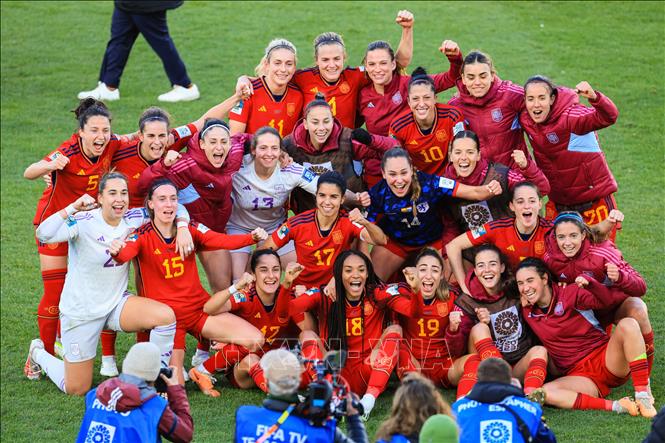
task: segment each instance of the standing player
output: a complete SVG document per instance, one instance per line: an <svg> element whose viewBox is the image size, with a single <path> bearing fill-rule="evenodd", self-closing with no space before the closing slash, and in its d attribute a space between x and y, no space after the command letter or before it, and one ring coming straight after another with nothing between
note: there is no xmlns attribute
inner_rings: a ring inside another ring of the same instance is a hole
<svg viewBox="0 0 665 443"><path fill-rule="evenodd" d="M657 412L653 405L654 401L648 389L648 365L645 354L646 350L638 324L633 318L625 318L619 321L611 336L591 322L588 314L590 310L606 308L610 304L618 305L626 296L621 291L613 291L588 276L577 276L574 284L564 287L554 284L550 273L542 261L534 258L528 258L519 265L516 276L519 291L530 305L523 308L524 318L546 348L554 366L564 376L544 385L547 404L561 408L606 410L653 418ZM612 389L624 384L630 375L635 389L635 403L628 397L615 401L605 399Z"/></svg>
<svg viewBox="0 0 665 443"><path fill-rule="evenodd" d="M127 210L128 198L127 181L121 173L112 172L100 177L97 201L102 208L88 211L96 206L95 200L86 193L68 206L45 219L37 229L37 236L42 243L55 243L68 241L70 269L67 274L59 307L65 361L58 359L45 349L42 341L38 339L32 341L24 372L29 379L37 380L42 370L65 393L82 396L87 393L92 383L93 367L99 335L104 328L128 332L151 330L150 338L160 349L162 360L166 365L171 354L175 329L175 317L171 308L161 303L142 297L131 296L126 292L129 272L128 264L118 264L109 253L110 245L117 239L123 239L148 219L143 209ZM192 246L189 231L179 227L176 245L181 255Z"/></svg>
<svg viewBox="0 0 665 443"><path fill-rule="evenodd" d="M273 39L265 49L265 54L260 63L256 68L256 74L260 77L252 82L252 88L253 94L232 109L229 116L231 133L253 133L263 126L270 126L278 130L282 137L290 134L300 118L303 105L303 96L299 88L291 82L293 76L296 70L296 47L286 39Z"/></svg>
<svg viewBox="0 0 665 443"><path fill-rule="evenodd" d="M177 187L167 179L160 179L153 183L146 196L146 207L152 221L125 241L117 240L111 244L110 253L116 263L125 263L135 258L141 293L144 297L158 301L172 307L176 317L176 328L173 353L169 364L178 368L178 375L183 372L185 349L185 336L188 332L199 340L205 338L223 342L234 342L254 350L263 344L263 340L254 328L243 320L229 314L209 315L203 312L203 307L210 297L201 284L194 254L183 256L177 252L173 242L176 230L175 212L178 202ZM250 234L232 236L216 232L199 223L191 223L187 227L194 241L194 248L202 250L240 247L265 239L267 234L259 227Z"/></svg>
<svg viewBox="0 0 665 443"><path fill-rule="evenodd" d="M364 58L364 66L368 76L372 83L364 87L360 93L359 113L364 120L367 129L370 133L385 136L389 135L389 125L395 118L408 108L407 98L410 76L399 73L394 53L389 44L384 41L378 41L368 44ZM432 76L437 93L453 87L459 75L462 59L461 52L456 42L445 40L439 50L447 57L450 63L450 69L446 72ZM381 180L380 161L372 161L365 162L365 169L364 178L369 188Z"/></svg>
<svg viewBox="0 0 665 443"><path fill-rule="evenodd" d="M388 235L388 242L384 245L375 246L371 253L372 261L377 264L377 274L381 280L387 280L404 262L409 255L427 246L431 246L438 250L442 249L441 239L442 235L441 214L442 202L451 197L460 197L470 199L482 200L501 193L501 186L495 180L483 187L472 187L461 184L447 178L428 174L415 170L408 152L401 148L393 148L384 154L381 167L384 179L370 190L371 203L368 209L368 220L373 222L378 220L377 225Z"/></svg>
<svg viewBox="0 0 665 443"><path fill-rule="evenodd" d="M529 137L536 161L550 182L551 189L546 210L547 218L553 219L558 212L571 210L582 214L586 223L592 225L605 220L616 206L613 194L617 191L617 184L607 164L595 131L615 124L619 111L610 99L595 90L585 81L579 83L574 90L562 87L555 87L549 79L541 76L535 76L526 81L525 88L526 109L520 114L520 122ZM588 99L593 108L580 105L578 94ZM614 240L616 228L610 237Z"/></svg>
<svg viewBox="0 0 665 443"><path fill-rule="evenodd" d="M368 257L359 251L350 248L335 258L333 274L335 290L335 301L326 296L317 288L313 288L290 302L289 312L293 315L308 311L315 311L320 321L319 329L320 337L312 331L303 331L301 338L303 357L310 360L320 360L326 348L345 351L348 356L340 375L348 381L352 393L363 394L361 401L364 407L364 418L368 417L377 398L384 389L397 362L399 343L402 337L402 327L394 324L384 328L384 321L390 310L408 316L417 316L422 304L414 293L418 292L416 272L413 268L404 269L404 273L411 288L395 285L381 286Z"/></svg>
<svg viewBox="0 0 665 443"><path fill-rule="evenodd" d="M489 161L504 164L513 169L520 169L524 158L532 161L525 142L523 132L519 122L519 114L524 108L524 92L522 87L514 84L507 80L501 80L496 73L491 59L485 52L473 51L465 57L461 70L461 78L457 80L458 93L447 102L460 109L464 115L466 125L477 134L482 157Z"/></svg>
<svg viewBox="0 0 665 443"><path fill-rule="evenodd" d="M89 98L80 102L74 113L78 121L78 130L58 148L39 161L30 165L24 172L24 177L31 180L50 174L50 185L46 187L39 201L33 223L35 228L49 217L85 193L89 193L92 197L96 197L99 179L109 168L111 159L121 143L111 132L111 114L102 102ZM58 325L58 306L67 271L68 244L66 240L60 243L36 241L39 254L44 292L37 310L39 334L47 352L53 355Z"/></svg>
<svg viewBox="0 0 665 443"><path fill-rule="evenodd" d="M341 210L345 188L345 182L340 174L334 171L325 173L318 178L316 196L317 208L289 218L263 245L267 248L278 249L293 239L298 262L306 268L307 272L300 274L294 283L308 288L321 286L328 283L332 274L332 266L336 258L345 250L350 248L357 238L374 245L386 244L386 237L380 228L366 220L357 208L348 213Z"/></svg>
<svg viewBox="0 0 665 443"><path fill-rule="evenodd" d="M448 147L454 136L459 132L464 130L463 116L460 110L447 104L437 103L436 90L433 78L429 77L423 68L418 67L413 72L408 85L408 103L410 110L397 116L390 124L390 136L396 139L403 148L408 151L411 156L414 166L419 170L429 174L443 175L447 160Z"/></svg>

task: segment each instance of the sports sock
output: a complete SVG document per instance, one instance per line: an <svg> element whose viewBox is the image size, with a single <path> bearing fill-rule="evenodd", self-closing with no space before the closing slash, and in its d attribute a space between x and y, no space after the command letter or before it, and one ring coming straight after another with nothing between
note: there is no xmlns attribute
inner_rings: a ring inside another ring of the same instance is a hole
<svg viewBox="0 0 665 443"><path fill-rule="evenodd" d="M115 356L115 344L117 335L115 331L111 330L103 330L101 333L101 340L102 356Z"/></svg>
<svg viewBox="0 0 665 443"><path fill-rule="evenodd" d="M532 391L543 386L547 372L547 363L544 359L538 358L533 358L530 362L524 377L524 392L528 394Z"/></svg>
<svg viewBox="0 0 665 443"><path fill-rule="evenodd" d="M65 384L65 375L64 362L46 351L45 349L35 349L32 356L34 360L61 391L66 393Z"/></svg>
<svg viewBox="0 0 665 443"><path fill-rule="evenodd" d="M168 366L171 355L172 355L174 343L174 338L176 330L176 321L167 325L157 326L150 331L150 342L154 343L160 350L162 363Z"/></svg>
<svg viewBox="0 0 665 443"><path fill-rule="evenodd" d="M495 346L493 340L490 338L485 338L473 343L481 360L484 360L490 358L502 358L502 355L499 351Z"/></svg>
<svg viewBox="0 0 665 443"><path fill-rule="evenodd" d="M635 392L645 392L648 390L649 376L649 366L647 361L646 354L642 354L634 360L629 363L631 373L631 377L633 381Z"/></svg>
<svg viewBox="0 0 665 443"><path fill-rule="evenodd" d="M308 339L301 342L302 355L304 359L309 360L321 360L323 357L323 355L316 339ZM311 381L316 379L316 371L312 363L305 363L305 368L310 377Z"/></svg>
<svg viewBox="0 0 665 443"><path fill-rule="evenodd" d="M582 393L578 393L576 398L572 409L584 410L586 409L599 410L603 410L612 411L613 401L602 398L592 397L588 395Z"/></svg>
<svg viewBox="0 0 665 443"><path fill-rule="evenodd" d="M211 374L218 372L225 371L231 368L250 352L245 347L233 344L225 344L222 349L217 351L213 356L209 358L203 363L203 367Z"/></svg>
<svg viewBox="0 0 665 443"><path fill-rule="evenodd" d="M644 340L646 349L646 356L648 364L649 370L650 375L653 365L655 351L654 340L654 333L652 329L649 333L643 335Z"/></svg>
<svg viewBox="0 0 665 443"><path fill-rule="evenodd" d="M42 274L44 292L39 304L37 312L39 332L40 337L44 344L44 349L50 354L54 355L54 345L57 333L59 320L59 309L58 307L62 290L64 285L67 268L43 271Z"/></svg>
<svg viewBox="0 0 665 443"><path fill-rule="evenodd" d="M249 369L249 374L255 383L260 389L266 393L268 393L268 388L267 383L265 379L264 372L259 363L257 362Z"/></svg>
<svg viewBox="0 0 665 443"><path fill-rule="evenodd" d="M464 362L463 373L458 383L456 399L459 399L469 393L477 381L477 370L481 360L477 354L473 354Z"/></svg>
<svg viewBox="0 0 665 443"><path fill-rule="evenodd" d="M399 344L402 338L401 334L397 332L390 332L383 337L379 346L378 353L372 364L372 370L369 379L366 393L371 395L376 399L384 391L393 370L397 362L399 348Z"/></svg>
<svg viewBox="0 0 665 443"><path fill-rule="evenodd" d="M401 346L399 350L398 357L397 374L400 379L408 373L413 372L418 372L418 368L415 366L410 350L405 346Z"/></svg>

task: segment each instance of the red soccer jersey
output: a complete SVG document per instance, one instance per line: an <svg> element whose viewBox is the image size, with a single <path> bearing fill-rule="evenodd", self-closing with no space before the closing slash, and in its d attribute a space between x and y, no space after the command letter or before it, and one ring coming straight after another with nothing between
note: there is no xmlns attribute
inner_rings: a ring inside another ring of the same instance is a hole
<svg viewBox="0 0 665 443"><path fill-rule="evenodd" d="M325 237L321 232L316 217L316 208L289 218L278 230L273 232L272 239L278 249L290 241L294 240L297 260L305 269L293 283L304 285L309 288L327 284L332 276L332 267L335 260L342 251L350 248L354 240L359 237L363 227L350 221L346 212L341 210L339 217Z"/></svg>
<svg viewBox="0 0 665 443"><path fill-rule="evenodd" d="M114 259L117 263L124 263L136 257L139 294L166 304L173 309L177 317L200 311L210 296L202 286L199 277L195 254L190 254L183 261L179 253L175 252L175 238L167 241L151 222L150 223L143 226L127 239L126 245ZM191 222L189 226L189 230L197 249L205 250L224 249L234 249L253 244L252 234L228 235L209 230L205 225Z"/></svg>
<svg viewBox="0 0 665 443"><path fill-rule="evenodd" d="M447 162L448 147L453 138L454 134L464 129L463 115L459 109L449 105L437 103L435 119L432 127L425 132L419 127L410 109L393 120L390 126L390 136L394 138L408 151L415 166L420 170L430 174L443 175Z"/></svg>
<svg viewBox="0 0 665 443"><path fill-rule="evenodd" d="M500 249L506 256L513 272L521 261L528 257L533 257L542 258L546 252L545 237L547 232L553 225L552 221L539 217L538 224L535 230L527 238L523 238L516 228L514 218L507 218L495 220L485 224L481 227L467 232L467 237L471 243L475 246L486 243L492 243Z"/></svg>
<svg viewBox="0 0 665 443"><path fill-rule="evenodd" d="M360 89L368 83L368 79L365 75L363 68L358 68L346 67L342 72L337 82L330 84L322 78L318 67L314 67L297 71L293 78L293 82L302 90L304 98L305 105L315 99L315 95L320 92L324 95L326 101L330 104L333 115L341 122L344 127L352 128L356 128L356 116Z"/></svg>
<svg viewBox="0 0 665 443"><path fill-rule="evenodd" d="M254 134L260 127L269 126L277 129L282 137L289 135L293 130L300 118L303 106L303 94L295 84L289 83L285 93L280 97L276 97L269 89L263 78L251 80L254 91L252 96L236 105L229 113L229 120L247 124L244 133Z"/></svg>
<svg viewBox="0 0 665 443"><path fill-rule="evenodd" d="M143 207L145 203L145 198L146 194L139 192L138 184L140 176L144 169L157 161L155 160L150 161L145 159L140 152L141 144L140 140L136 139L130 143L123 146L117 150L111 161L112 166L127 176L128 181L129 199L129 208ZM196 126L192 124L172 129L171 134L174 138L174 143L168 146L167 150L181 150L187 143L193 134L197 132Z"/></svg>
<svg viewBox="0 0 665 443"><path fill-rule="evenodd" d="M46 156L44 160L51 161L60 156L66 156L70 162L61 170L51 172L52 184L45 189L38 203L36 214L33 220L35 226L39 225L45 218L62 209L86 193L96 198L98 193L98 184L101 176L109 170L112 157L122 144L113 134L103 153L95 160L88 157L82 150L80 137L75 133L57 149Z"/></svg>

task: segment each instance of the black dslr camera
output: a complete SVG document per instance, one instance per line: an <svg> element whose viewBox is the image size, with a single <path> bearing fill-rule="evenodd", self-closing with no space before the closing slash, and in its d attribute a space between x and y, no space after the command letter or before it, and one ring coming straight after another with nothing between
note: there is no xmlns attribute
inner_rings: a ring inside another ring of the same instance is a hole
<svg viewBox="0 0 665 443"><path fill-rule="evenodd" d="M161 374L165 375L167 378L171 378L173 374L172 368L163 366L160 369L159 375L155 381L154 386L157 392L161 394L167 392L167 386L166 382L162 379Z"/></svg>

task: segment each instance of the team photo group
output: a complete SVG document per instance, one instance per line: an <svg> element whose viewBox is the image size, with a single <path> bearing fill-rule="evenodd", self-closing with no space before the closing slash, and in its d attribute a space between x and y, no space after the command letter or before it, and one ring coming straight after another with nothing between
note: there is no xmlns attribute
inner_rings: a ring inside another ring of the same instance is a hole
<svg viewBox="0 0 665 443"><path fill-rule="evenodd" d="M347 36L322 27L310 47L294 46L287 30L264 30L263 48L253 73L226 66L237 80L218 104L198 110L196 120L175 122L168 112L206 94L192 80L165 22L182 2L116 2L97 87L78 93L68 140L42 140L42 158L23 156L23 178L43 184L43 194L23 197L36 210L32 221L43 287L40 303L24 306L37 317L26 327L35 338L23 344L25 382L49 379L55 386L42 395L83 396L79 442L190 441L195 437L192 398L205 396L233 419L226 438L242 443L297 441L466 442L557 441L544 416L556 409L605 411L647 421L660 418L659 380L654 375L654 317L643 297L651 292L643 272L617 247L637 214L626 212L616 194L622 184L613 173L619 166L605 158L604 129L621 123L620 110L601 84L569 66L574 83L557 85L540 65L531 65L526 81L512 81L478 40L467 47L441 34L437 64L424 68L413 63L418 16L408 10L395 11L392 35L367 43L357 68L347 54ZM115 130L113 109L121 102L120 77L139 33L162 62L172 89L146 104L133 129ZM266 392L264 404L231 409L223 404L228 391ZM130 335L131 350L115 349L122 335ZM374 408L382 401L389 405L387 415ZM611 391L625 385L622 396Z"/></svg>

